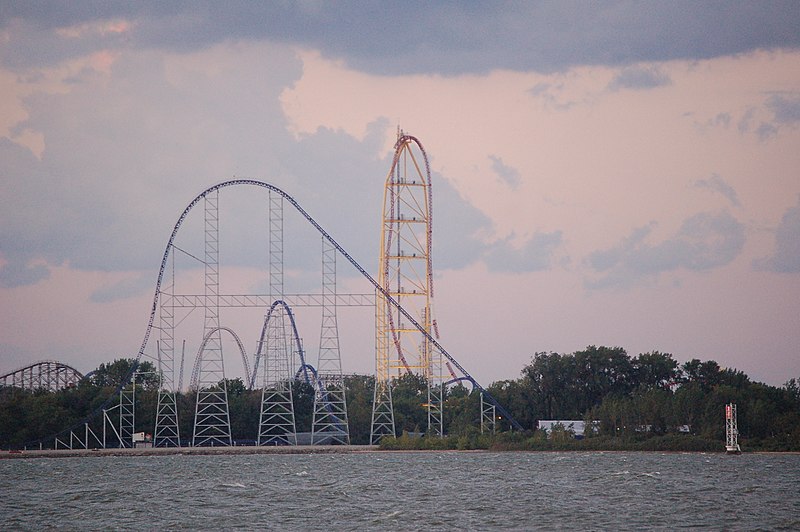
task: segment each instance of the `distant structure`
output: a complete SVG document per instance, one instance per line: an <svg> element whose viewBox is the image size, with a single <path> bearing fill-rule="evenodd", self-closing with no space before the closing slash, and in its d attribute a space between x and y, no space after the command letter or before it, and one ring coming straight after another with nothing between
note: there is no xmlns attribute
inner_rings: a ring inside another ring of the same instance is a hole
<svg viewBox="0 0 800 532"><path fill-rule="evenodd" d="M31 391L41 389L47 390L52 392L76 386L85 376L74 368L61 362L50 360L46 360L34 363L0 376L0 386L15 387Z"/></svg>
<svg viewBox="0 0 800 532"><path fill-rule="evenodd" d="M424 377L428 388L422 404L428 411L427 436L444 436L443 407L446 385L467 380L481 395L481 431L494 431L500 418L517 430L524 429L439 343L438 327L433 313L432 236L432 194L428 158L419 140L399 130L393 161L385 182L378 275L376 281L291 195L266 182L250 179L234 179L216 184L199 194L187 205L174 225L162 257L148 322L137 357L155 363L160 381L152 441L152 447L225 446L233 444L223 348L223 332L234 340L248 387L263 391L257 440L246 440L261 445L350 444L350 433L339 341L337 307L372 307L375 315L376 373L370 439L373 444L396 433L391 393L395 380L411 373ZM255 187L266 192L262 222L266 222L265 241L249 241L253 253L262 251L269 268L268 293L230 292L235 283L221 282L220 251L220 191ZM128 382L119 387L119 404L111 407L112 396L85 420L56 434L56 448L88 448L91 442L106 447L108 428L121 446L135 445L135 383ZM289 226L297 231L308 226L321 237L321 290L309 293L286 293L284 285L284 244L304 245L298 238L284 239L284 206L297 217ZM0 377L0 385L56 390L76 385L83 375L66 365L51 361L32 365ZM178 394L182 391L187 339L190 350L199 345L193 368L190 389L196 396L191 438L180 433ZM319 354L316 367L308 363L293 309L316 308L321 316ZM315 390L311 433L298 438L291 387L301 379ZM373 289L373 293L340 293L336 285L337 257L352 266ZM263 311L267 310L252 362L237 332L231 326L251 328ZM202 215L189 216L202 202ZM119 412L118 425L108 414ZM189 234L180 233L185 221Z"/></svg>
<svg viewBox="0 0 800 532"><path fill-rule="evenodd" d="M549 439L554 428L559 428L565 431L571 432L576 439L580 439L584 438L587 432L597 433L600 421L592 421L591 425L587 427L585 420L538 420L536 429L545 431Z"/></svg>
<svg viewBox="0 0 800 532"><path fill-rule="evenodd" d="M726 405L726 452L730 454L737 454L741 452L738 442L737 406L735 403L734 403L730 403Z"/></svg>

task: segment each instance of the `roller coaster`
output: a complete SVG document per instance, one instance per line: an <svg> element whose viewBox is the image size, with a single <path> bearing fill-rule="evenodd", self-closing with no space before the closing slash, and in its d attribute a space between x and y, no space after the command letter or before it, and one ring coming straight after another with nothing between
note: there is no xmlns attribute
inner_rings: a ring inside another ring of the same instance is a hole
<svg viewBox="0 0 800 532"><path fill-rule="evenodd" d="M85 376L76 369L66 364L52 360L45 360L36 362L0 376L0 386L15 387L31 391L42 390L53 392L76 386Z"/></svg>
<svg viewBox="0 0 800 532"><path fill-rule="evenodd" d="M192 367L190 387L196 394L192 446L232 445L222 333L234 341L241 357L244 380L250 389L260 389L262 395L257 445L297 444L291 382L302 377L315 391L310 443L350 444L338 325L339 308L370 307L374 310L376 372L370 443L377 444L383 437L396 435L391 392L394 380L406 373L419 373L427 383L428 436L444 436L442 413L446 385L467 380L481 393L481 426L494 428L497 411L519 430L523 427L479 384L440 343L433 305L432 244L433 198L428 157L418 138L399 132L392 163L385 182L378 277L373 277L289 194L268 182L239 178L219 183L198 194L183 210L173 228L161 260L147 326L135 360L150 360L158 369L160 381L153 439L153 446L181 446L179 415L176 393L182 390L186 342L197 343L197 354ZM266 193L266 242L264 246L250 245L248 249L266 251L268 293L233 293L221 291L220 242L220 193L226 190L243 190ZM315 293L286 293L284 283L284 206L300 217L296 227L302 227L321 238L322 289ZM98 410L108 419L107 411L120 407L119 430L115 430L122 446L132 444L128 437L133 433L133 402L130 381L135 379L135 365L127 380ZM320 315L317 365L308 363L295 312ZM338 293L336 277L338 257L343 259L366 284L371 293ZM251 369L247 352L235 329L255 327L254 318L238 316L238 310L255 309L263 318ZM178 241L184 224L202 232L202 253L196 236ZM44 366L39 375L57 374L52 386L68 382L64 372ZM34 383L33 372L20 373L17 382ZM190 215L201 202L204 208L202 220ZM180 356L175 341L183 336ZM198 281L198 265L203 268L202 282ZM73 368L72 380L79 375Z"/></svg>

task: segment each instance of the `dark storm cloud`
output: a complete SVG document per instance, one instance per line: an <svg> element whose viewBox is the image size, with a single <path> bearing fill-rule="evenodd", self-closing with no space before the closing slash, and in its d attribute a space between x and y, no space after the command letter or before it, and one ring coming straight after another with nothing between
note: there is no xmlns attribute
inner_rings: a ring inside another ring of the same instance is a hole
<svg viewBox="0 0 800 532"><path fill-rule="evenodd" d="M771 256L754 262L755 269L784 273L800 273L800 197L798 197L798 204L785 212L779 225L775 230L775 250Z"/></svg>
<svg viewBox="0 0 800 532"><path fill-rule="evenodd" d="M383 184L393 154L383 147L392 127L386 118L374 121L361 141L341 131L322 128L297 140L288 131L278 96L301 75L301 61L286 46L242 46L209 74L172 67L170 80L165 78L165 59L158 53L123 54L108 77L98 81L90 75L76 82L68 93L36 93L24 99L30 115L16 127L45 133L46 145L40 160L30 150L0 137L0 258L0 282L4 287L33 284L49 276L49 266L67 264L76 270L129 272L157 269L174 223L191 200L209 186L238 176L267 181L290 194L369 271L375 271L374 257L378 248ZM436 266L459 268L479 254L482 244L472 236L490 222L460 196L443 177L434 174ZM219 205L226 266L263 266L263 254L248 239L253 232L263 231L265 193L226 189ZM193 210L179 233L177 245L198 257L203 255L202 230L192 233L192 224L202 217L202 207ZM287 257L287 268L319 267L319 240L312 247L293 247ZM92 295L94 301L110 301L146 288L147 282L126 281L104 287ZM180 254L186 268L198 267L197 261Z"/></svg>
<svg viewBox="0 0 800 532"><path fill-rule="evenodd" d="M728 264L740 254L745 242L744 226L726 211L718 213L699 213L685 220L679 230L674 236L659 243L651 244L646 241L656 223L636 229L618 245L610 249L595 251L588 256L587 263L601 276L586 283L589 288L626 287L664 272L674 271L682 268L693 271L706 271Z"/></svg>
<svg viewBox="0 0 800 532"><path fill-rule="evenodd" d="M453 75L468 72L484 72L499 68L548 72L586 64L620 65L675 59L702 59L757 50L800 46L800 3L794 1L748 2L621 2L365 2L253 2L243 0L227 2L7 2L0 4L0 22L14 34L2 53L6 66L39 65L85 52L89 44L78 39L44 37L55 29L119 17L133 22L132 32L98 37L104 45L167 49L182 51L198 49L229 39L263 39L313 47L358 69L380 74L439 73Z"/></svg>

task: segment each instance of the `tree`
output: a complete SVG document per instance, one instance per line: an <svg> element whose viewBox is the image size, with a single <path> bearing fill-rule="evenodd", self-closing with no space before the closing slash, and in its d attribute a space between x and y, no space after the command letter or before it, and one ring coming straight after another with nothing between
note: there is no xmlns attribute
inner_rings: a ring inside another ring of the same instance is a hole
<svg viewBox="0 0 800 532"><path fill-rule="evenodd" d="M160 384L160 377L153 364L148 361L141 361L137 364L136 359L125 358L115 360L109 364L103 363L92 373L90 378L92 383L97 386L115 388L119 387L121 384L130 382L132 373L131 369L135 366L137 374L136 382L145 389L152 390L157 390Z"/></svg>
<svg viewBox="0 0 800 532"><path fill-rule="evenodd" d="M784 388L796 404L797 408L800 409L800 379L792 378L784 384Z"/></svg>
<svg viewBox="0 0 800 532"><path fill-rule="evenodd" d="M611 395L624 396L630 392L632 379L632 368L630 360L625 350L620 347L609 348L604 346L599 347L589 346L583 351L579 351L574 354L576 367L577 384L583 400L580 404L578 415L601 403L604 397Z"/></svg>
<svg viewBox="0 0 800 532"><path fill-rule="evenodd" d="M413 373L406 373L392 381L392 401L394 409L395 426L398 433L407 432L419 432L426 431L428 423L426 403L427 403L427 381L423 376Z"/></svg>
<svg viewBox="0 0 800 532"><path fill-rule="evenodd" d="M375 384L375 376L352 375L354 376L346 376L344 381L351 443L356 444L369 444L370 439L373 393Z"/></svg>
<svg viewBox="0 0 800 532"><path fill-rule="evenodd" d="M692 359L684 364L682 368L685 376L685 380L689 382L696 382L702 387L704 391L709 391L715 386L721 383L720 365L715 361L711 360L703 362L697 359Z"/></svg>
<svg viewBox="0 0 800 532"><path fill-rule="evenodd" d="M469 428L479 426L481 413L480 410L480 392L476 390L470 391L459 382L448 391L443 410L445 433L449 435L456 435L465 434Z"/></svg>
<svg viewBox="0 0 800 532"><path fill-rule="evenodd" d="M576 364L574 355L563 355L556 353L541 353L534 354L531 364L527 365L522 371L523 378L522 387L527 390L530 403L528 410L532 410L533 419L572 419L579 415ZM515 417L517 412L511 412Z"/></svg>
<svg viewBox="0 0 800 532"><path fill-rule="evenodd" d="M633 380L632 385L633 389L641 387L647 390L655 389L659 388L664 389L668 389L673 385L679 382L681 373L679 369L678 362L673 359L671 354L652 351L652 352L640 354L631 361L632 369L632 376Z"/></svg>
<svg viewBox="0 0 800 532"><path fill-rule="evenodd" d="M301 432L310 432L312 427L313 409L315 394L314 386L300 379L294 379L292 382L292 395L294 410L296 431Z"/></svg>

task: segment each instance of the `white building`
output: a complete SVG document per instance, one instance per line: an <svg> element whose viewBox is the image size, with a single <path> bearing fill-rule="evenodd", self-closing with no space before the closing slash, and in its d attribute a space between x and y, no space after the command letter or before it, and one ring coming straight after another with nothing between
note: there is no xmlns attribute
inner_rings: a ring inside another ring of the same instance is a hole
<svg viewBox="0 0 800 532"><path fill-rule="evenodd" d="M539 420L537 423L537 428L544 431L548 434L548 438L554 426L560 425L564 430L572 432L577 439L583 438L585 434L586 423L582 420ZM598 432L599 426L599 421L592 421L592 429L594 433Z"/></svg>

